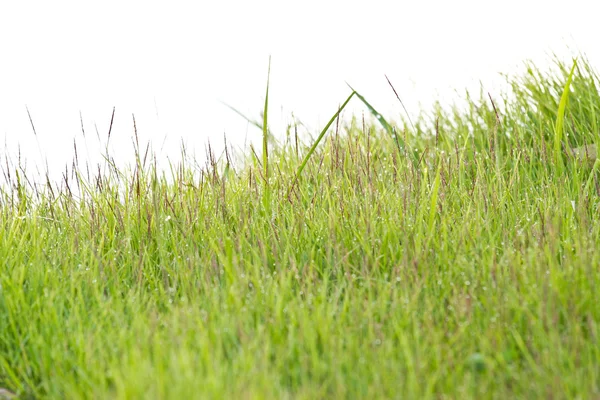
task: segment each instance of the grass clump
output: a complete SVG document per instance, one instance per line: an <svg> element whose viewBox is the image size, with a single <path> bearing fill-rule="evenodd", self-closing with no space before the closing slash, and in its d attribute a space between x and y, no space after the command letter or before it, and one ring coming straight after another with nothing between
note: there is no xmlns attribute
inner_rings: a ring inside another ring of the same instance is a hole
<svg viewBox="0 0 600 400"><path fill-rule="evenodd" d="M203 168L185 159L167 175L138 150L133 168L119 171L110 160L95 173L75 169L59 184L37 185L28 179L24 167L6 165L0 207L0 388L23 398L591 398L600 396L600 312L596 294L600 288L600 243L598 162L582 163L582 147L598 144L599 79L584 61L571 71L561 63L548 75L530 66L525 74L511 80L513 91L496 99L488 93L445 111L440 107L411 124L385 125L335 119L315 146L300 146L290 140L264 154L264 165L254 165L250 159L217 161L211 151ZM557 120L562 119L559 153L555 153ZM564 91L570 98L559 108ZM265 101L264 138L267 133Z"/></svg>

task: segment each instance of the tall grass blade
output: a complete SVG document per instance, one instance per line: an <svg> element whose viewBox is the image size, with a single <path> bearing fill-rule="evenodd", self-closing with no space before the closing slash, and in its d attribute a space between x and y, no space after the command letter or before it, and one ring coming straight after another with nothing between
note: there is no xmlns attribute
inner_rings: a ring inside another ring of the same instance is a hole
<svg viewBox="0 0 600 400"><path fill-rule="evenodd" d="M269 92L270 76L271 60L271 56L269 56L269 61L267 81L265 101L264 105L262 129L263 133L263 165L265 178L268 183L268 106Z"/></svg>
<svg viewBox="0 0 600 400"><path fill-rule="evenodd" d="M557 116L555 123L554 149L555 162L560 171L562 170L563 162L561 154L561 146L564 129L564 116L569 98L570 88L574 72L578 62L575 59L573 65L567 79L559 104Z"/></svg>

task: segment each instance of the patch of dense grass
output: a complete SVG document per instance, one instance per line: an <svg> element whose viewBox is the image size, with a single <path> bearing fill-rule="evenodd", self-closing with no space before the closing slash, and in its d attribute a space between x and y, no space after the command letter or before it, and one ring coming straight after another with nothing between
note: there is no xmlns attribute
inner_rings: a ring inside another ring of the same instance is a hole
<svg viewBox="0 0 600 400"><path fill-rule="evenodd" d="M130 169L118 170L110 160L95 173L75 170L59 184L34 185L20 166L4 166L5 186L0 201L0 386L25 398L591 398L600 396L600 311L597 294L600 289L600 185L594 145L599 141L600 98L597 75L584 61L573 69L560 63L547 74L530 65L523 75L511 79L512 93L468 98L465 104L424 114L415 124L403 124L390 130L360 121L335 121L303 165L310 146L298 145L293 137L264 155L235 160L227 154L218 163L212 153L204 168L185 160L168 174L157 170L148 155L141 151Z"/></svg>

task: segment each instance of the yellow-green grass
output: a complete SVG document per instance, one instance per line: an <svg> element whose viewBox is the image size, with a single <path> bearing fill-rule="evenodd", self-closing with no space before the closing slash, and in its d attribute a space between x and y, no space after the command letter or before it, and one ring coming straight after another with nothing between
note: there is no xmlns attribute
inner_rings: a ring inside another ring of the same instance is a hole
<svg viewBox="0 0 600 400"><path fill-rule="evenodd" d="M0 389L24 399L63 398L151 399L156 398L435 398L600 398L600 245L598 161L588 162L586 146L598 145L600 99L597 74L583 59L576 66L559 63L548 74L530 65L523 74L510 79L511 93L481 93L480 99L468 96L463 104L426 111L414 124L374 118L372 122L337 120L337 113L315 142L298 146L293 137L267 149L267 100L263 120L263 159L227 154L220 163L212 153L203 169L185 158L170 171L158 171L150 155L137 151L131 169L117 170L109 160L94 173L77 169L62 182L36 186L21 166L3 163L4 186L0 200ZM352 88L350 98L362 100L374 114L375 109Z"/></svg>

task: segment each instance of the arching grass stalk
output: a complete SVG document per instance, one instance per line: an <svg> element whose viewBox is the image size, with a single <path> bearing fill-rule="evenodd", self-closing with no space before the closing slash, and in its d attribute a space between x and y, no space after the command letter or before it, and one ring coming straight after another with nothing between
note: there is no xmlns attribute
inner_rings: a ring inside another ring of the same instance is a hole
<svg viewBox="0 0 600 400"><path fill-rule="evenodd" d="M370 103L361 95L357 92L348 84L348 85L353 91L360 100L366 105L369 110L375 117L383 127L388 133L393 134L393 129L391 126L379 112L372 107Z"/></svg>
<svg viewBox="0 0 600 400"><path fill-rule="evenodd" d="M400 148L402 148L405 155L407 154L407 149L406 144L402 138L394 131L394 129L376 109L361 95L357 92L348 84L349 87L353 90L357 97L361 100L382 126L394 139L398 143ZM414 157L412 158L413 163L418 163L418 159Z"/></svg>
<svg viewBox="0 0 600 400"><path fill-rule="evenodd" d="M352 92L346 100L338 109L338 110L332 117L323 129L311 147L298 168L295 175L291 185L288 191L288 197L289 197L299 177L308 161L314 152L316 148L332 124L336 119L352 98L357 93L353 90Z"/></svg>
<svg viewBox="0 0 600 400"><path fill-rule="evenodd" d="M575 69L577 65L577 61L575 59L573 65L567 79L559 104L556 121L555 122L554 148L555 162L559 172L562 171L563 162L561 154L561 145L564 128L564 116L568 102L570 90L570 87Z"/></svg>
<svg viewBox="0 0 600 400"><path fill-rule="evenodd" d="M400 147L404 148L406 153L406 147L404 141L395 133L393 128L377 110L361 95L348 84L352 92L346 100L338 110L332 117L317 138L304 158L295 175L289 190L288 191L288 197L293 189L302 171L318 145L331 125L339 115L355 94L360 99L388 133L394 136L395 140L400 143ZM267 105L265 101L265 118L266 116L266 107ZM266 140L264 146L264 150L266 153ZM267 99L268 97L268 84L267 86Z"/></svg>

